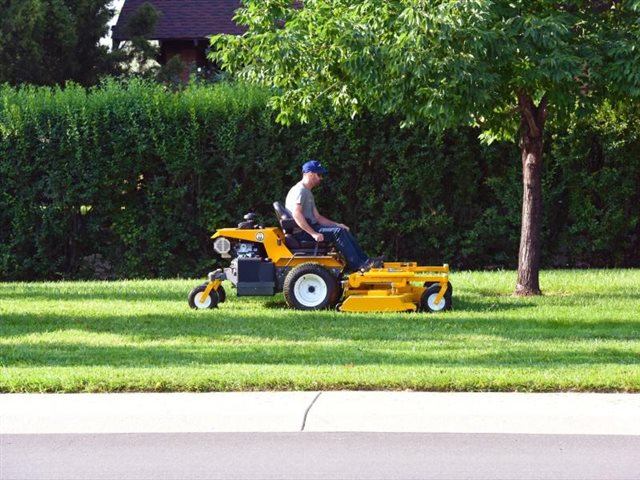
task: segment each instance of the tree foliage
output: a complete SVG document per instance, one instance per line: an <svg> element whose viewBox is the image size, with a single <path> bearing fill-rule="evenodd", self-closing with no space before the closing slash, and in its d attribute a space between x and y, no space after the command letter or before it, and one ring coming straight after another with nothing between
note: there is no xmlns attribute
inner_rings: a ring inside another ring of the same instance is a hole
<svg viewBox="0 0 640 480"><path fill-rule="evenodd" d="M69 80L85 85L95 84L100 76L111 71L112 64L107 47L98 43L108 32L107 24L115 12L110 7L111 0L0 0L0 83L8 83L14 85L25 83L40 85L51 85L62 84Z"/></svg>
<svg viewBox="0 0 640 480"><path fill-rule="evenodd" d="M490 133L516 138L518 129L517 94L524 90L537 104L545 97L558 113L574 108L588 98L605 95L622 97L640 95L640 1L594 1L454 0L368 0L357 2L342 0L310 0L304 2L304 8L297 8L288 0L245 0L245 6L237 12L236 21L249 27L245 36L218 35L212 38L213 57L237 76L275 88L274 102L282 121L307 120L310 112L321 103L328 102L337 108L356 114L364 108L385 113L402 113L407 123L426 118L432 127L446 127L466 123L478 125Z"/></svg>

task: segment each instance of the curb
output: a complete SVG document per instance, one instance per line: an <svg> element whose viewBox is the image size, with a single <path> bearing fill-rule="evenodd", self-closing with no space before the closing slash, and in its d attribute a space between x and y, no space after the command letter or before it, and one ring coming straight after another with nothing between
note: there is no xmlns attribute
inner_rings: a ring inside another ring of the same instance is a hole
<svg viewBox="0 0 640 480"><path fill-rule="evenodd" d="M613 435L640 435L640 394L538 393L354 392L350 391L324 392L310 392L147 393L87 394L0 394L0 434L149 433L195 432L384 432L554 434Z"/></svg>

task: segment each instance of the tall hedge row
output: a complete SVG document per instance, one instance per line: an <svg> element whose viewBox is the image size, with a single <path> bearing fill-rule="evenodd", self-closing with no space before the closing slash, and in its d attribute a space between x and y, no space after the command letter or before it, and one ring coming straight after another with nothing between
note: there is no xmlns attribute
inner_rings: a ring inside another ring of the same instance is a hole
<svg viewBox="0 0 640 480"><path fill-rule="evenodd" d="M513 144L480 145L476 130L462 129L435 136L422 126L401 130L396 119L368 115L354 120L328 116L312 124L285 128L275 123L264 92L242 85L193 86L175 93L160 85L134 81L124 84L113 81L89 91L72 85L62 89L0 87L0 280L182 276L200 276L217 264L208 238L216 228L234 225L248 210L258 213L264 225L275 223L271 202L284 199L288 189L299 177L299 165L309 158L321 158L331 172L316 196L321 211L350 225L367 251L391 258L433 263L447 262L456 268L513 267L517 258L521 197L519 152ZM639 266L640 155L638 112L603 107L597 117L575 123L571 130L550 134L545 176L544 260L545 266Z"/></svg>

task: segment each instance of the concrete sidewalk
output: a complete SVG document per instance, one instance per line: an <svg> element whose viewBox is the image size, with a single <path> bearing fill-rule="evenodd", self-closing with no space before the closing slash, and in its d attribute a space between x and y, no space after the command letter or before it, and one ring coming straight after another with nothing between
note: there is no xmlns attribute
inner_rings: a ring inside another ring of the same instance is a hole
<svg viewBox="0 0 640 480"><path fill-rule="evenodd" d="M440 393L418 392L269 392L76 394L0 394L0 434L67 433L248 432L409 432L450 433L495 433L640 435L640 394L522 393Z"/></svg>

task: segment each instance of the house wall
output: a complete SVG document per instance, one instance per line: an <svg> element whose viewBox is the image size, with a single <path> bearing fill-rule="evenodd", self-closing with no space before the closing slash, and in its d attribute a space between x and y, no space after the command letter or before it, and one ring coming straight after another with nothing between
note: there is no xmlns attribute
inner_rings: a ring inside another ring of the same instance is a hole
<svg viewBox="0 0 640 480"><path fill-rule="evenodd" d="M207 67L209 63L206 57L206 50L208 43L206 39L198 40L165 40L160 42L160 53L159 62L163 65L176 55L180 56L182 60L187 66L183 72L182 79L184 82L188 81L192 69L200 67Z"/></svg>

